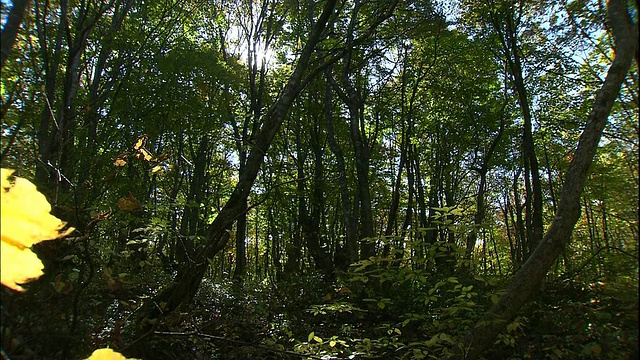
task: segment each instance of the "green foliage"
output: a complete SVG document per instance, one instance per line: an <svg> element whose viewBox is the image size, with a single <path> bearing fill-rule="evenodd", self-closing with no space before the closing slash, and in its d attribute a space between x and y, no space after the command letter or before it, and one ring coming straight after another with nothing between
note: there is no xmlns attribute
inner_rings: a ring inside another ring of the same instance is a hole
<svg viewBox="0 0 640 360"><path fill-rule="evenodd" d="M523 179L521 113L495 25L506 15L518 15L518 39L534 121L534 143L542 180L545 227L555 218L558 197L580 133L609 63L613 38L603 23L605 8L593 2L499 2L492 6L466 0L453 12L443 4L426 1L399 2L393 16L372 29L387 4L340 2L304 76L304 86L290 109L270 109L284 89L321 7L313 2L170 1L112 2L103 14L94 2L39 2L30 9L0 80L2 164L35 181L53 204L53 213L78 229L69 239L35 246L45 265L45 275L23 294L2 293L2 351L12 358L79 358L99 346L125 350L131 343L144 344L150 358L283 359L305 356L341 358L428 359L445 357L460 345L464 336L505 293L511 275L524 260L530 191ZM582 215L563 256L550 271L544 290L498 335L486 359L620 359L637 357L638 200L638 69L634 65L614 107L583 192ZM248 196L247 227L236 244L237 225L223 224L230 241L210 243L211 224L226 206L241 174L240 156L254 149L268 115L282 111L288 114L266 152L265 161ZM193 259L211 246L220 249L186 302L168 312L170 300L153 298L202 264ZM146 304L164 315L153 320L154 332L145 338L134 337L135 317ZM268 44L276 54L262 74L259 63L247 61L250 50L261 61L259 47ZM350 84L354 91L360 118L352 119L342 96ZM373 224L364 224L362 194L369 194ZM368 189L360 189L357 163L366 162ZM149 159L138 156L134 143L144 135ZM484 210L480 212L477 196L484 164ZM230 280L243 256L246 261L245 276ZM490 160L487 155L499 132L502 136ZM352 23L356 43L344 43ZM330 128L344 165L330 142ZM137 206L128 209L119 205L124 198ZM62 124L68 124L69 136L60 134ZM374 248L375 255L362 253L366 245Z"/></svg>

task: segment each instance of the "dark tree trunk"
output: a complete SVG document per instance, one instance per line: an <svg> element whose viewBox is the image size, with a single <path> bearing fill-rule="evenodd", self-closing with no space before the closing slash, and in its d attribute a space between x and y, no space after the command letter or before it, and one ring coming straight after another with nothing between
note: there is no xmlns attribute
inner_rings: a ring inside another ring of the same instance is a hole
<svg viewBox="0 0 640 360"><path fill-rule="evenodd" d="M177 246L175 250L177 259L181 265L187 265L193 257L196 243L195 238L204 235L204 224L201 218L200 207L206 192L206 170L210 164L208 153L209 151L209 140L207 136L203 136L200 140L197 150L191 148L191 158L194 159L193 164L194 164L189 185L189 191L187 199L187 204L184 209L184 213L182 217L179 236Z"/></svg>
<svg viewBox="0 0 640 360"><path fill-rule="evenodd" d="M456 348L457 354L452 358L461 359L477 359L494 342L495 338L517 314L523 304L527 302L538 289L546 274L561 253L571 236L574 227L580 216L580 199L589 168L595 155L606 122L638 47L638 25L632 21L627 9L627 3L623 0L610 0L607 7L610 22L614 30L614 36L616 41L615 56L602 86L598 92L567 173L559 199L557 212L541 243L514 276L504 296L485 314L484 319L469 331L461 347Z"/></svg>
<svg viewBox="0 0 640 360"><path fill-rule="evenodd" d="M507 26L506 43L505 51L507 54L507 59L514 81L522 114L524 119L523 142L523 156L525 172L526 204L527 211L525 217L527 233L528 254L536 248L542 238L543 231L542 204L542 191L540 178L538 161L535 152L535 148L532 131L532 119L527 90L524 83L523 72L520 57L520 50L517 43L516 31L513 27L513 19L510 15L506 20Z"/></svg>
<svg viewBox="0 0 640 360"><path fill-rule="evenodd" d="M240 214L237 219L236 225L235 244L236 245L235 252L235 265L233 277L235 281L241 282L245 276L246 270L246 240L247 218L246 212L248 208L246 199L241 205L240 210Z"/></svg>
<svg viewBox="0 0 640 360"><path fill-rule="evenodd" d="M29 2L28 0L12 0L13 5L1 34L0 49L1 58L0 69L3 68L17 37L21 25Z"/></svg>
<svg viewBox="0 0 640 360"><path fill-rule="evenodd" d="M515 245L515 261L513 265L514 270L518 269L519 267L526 258L526 241L525 228L522 211L524 207L520 200L518 185L518 180L521 173L521 169L519 169L514 176L513 187L514 201L513 205L515 214L515 220L514 224L516 244Z"/></svg>
<svg viewBox="0 0 640 360"><path fill-rule="evenodd" d="M81 14L75 14L74 34L71 30L68 1L64 0L59 4L60 15L53 53L49 53L46 34L47 19L47 3L42 9L36 4L36 25L44 63L46 104L42 116L38 135L40 156L36 170L36 181L50 189L56 189L59 185L68 190L72 185L76 170L89 166L85 161L92 161L90 157L74 158L77 115L75 102L80 84L80 72L81 62L89 36L102 16L113 6L113 1L108 3L84 7ZM56 87L63 50L63 43L66 38L67 45L66 52L65 70L63 78L62 98L56 102ZM78 222L70 219L65 219L76 227ZM86 133L84 139L77 139L79 143L86 143Z"/></svg>
<svg viewBox="0 0 640 360"><path fill-rule="evenodd" d="M303 231L308 249L316 264L316 268L328 277L330 281L334 276L334 265L325 242L326 236L320 235L326 232L321 230L322 211L325 207L324 192L324 171L323 156L324 152L320 138L321 125L320 116L314 116L314 125L310 132L311 142L311 146L314 157L314 167L313 186L310 204L311 209L310 214L303 221Z"/></svg>
<svg viewBox="0 0 640 360"><path fill-rule="evenodd" d="M364 129L364 99L360 92L352 82L351 77L359 78L360 74L353 74L353 58L357 51L354 47L355 29L361 4L360 0L355 2L347 34L347 38L345 46L348 51L344 60L345 64L341 76L341 85L344 89L334 82L334 88L336 92L347 106L349 113L349 128L355 156L357 187L357 206L359 210L356 221L359 220L360 230L358 236L361 241L360 248L360 258L365 259L375 255L375 243L371 241L374 236L374 229L369 182L370 148Z"/></svg>
<svg viewBox="0 0 640 360"><path fill-rule="evenodd" d="M338 169L340 196L343 212L343 220L346 231L345 241L343 246L337 246L336 253L336 263L342 270L346 269L349 265L357 260L357 220L352 213L351 200L347 182L346 167L343 152L336 140L332 122L333 115L332 108L332 96L331 85L328 83L331 76L331 68L326 71L327 82L325 92L325 107L324 112L327 129L327 136L330 148L336 157L336 161Z"/></svg>
<svg viewBox="0 0 640 360"><path fill-rule="evenodd" d="M301 273L302 253L302 235L306 226L308 230L309 219L307 202L305 197L306 189L304 166L306 161L307 153L303 148L302 143L302 129L301 118L295 119L295 152L296 156L295 161L297 174L296 185L296 193L298 205L297 212L295 216L294 229L292 241L287 248L287 260L285 266L285 276L292 278L297 276Z"/></svg>
<svg viewBox="0 0 640 360"><path fill-rule="evenodd" d="M471 262L477 239L477 234L483 222L485 214L485 197L487 173L489 169L489 163L491 160L504 131L505 119L502 115L501 122L499 130L496 136L493 140L488 150L482 160L482 163L479 169L476 169L480 175L480 179L476 196L476 213L474 216L474 225L470 234L468 234L465 252L465 262L463 266L463 271L468 273L471 268Z"/></svg>
<svg viewBox="0 0 640 360"><path fill-rule="evenodd" d="M542 188L540 179L538 162L535 152L535 148L532 131L532 119L527 89L525 85L521 60L521 51L519 43L518 34L514 11L515 7L511 6L503 11L492 12L491 17L492 25L497 33L501 43L503 53L513 80L524 122L523 127L522 152L526 198L525 203L525 218L527 254L534 250L542 238L543 230Z"/></svg>

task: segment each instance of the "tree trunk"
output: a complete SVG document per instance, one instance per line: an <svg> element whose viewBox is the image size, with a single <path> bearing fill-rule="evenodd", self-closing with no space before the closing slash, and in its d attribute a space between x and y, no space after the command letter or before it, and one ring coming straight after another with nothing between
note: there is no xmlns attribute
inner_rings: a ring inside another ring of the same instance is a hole
<svg viewBox="0 0 640 360"><path fill-rule="evenodd" d="M542 191L540 178L538 161L535 152L535 148L532 131L532 119L527 90L524 83L523 71L520 58L520 49L517 42L517 29L514 28L513 22L513 18L510 13L506 20L506 30L504 48L509 66L513 77L522 114L524 119L523 140L523 156L525 172L526 204L526 222L528 253L532 252L538 244L542 238L543 230L542 205Z"/></svg>
<svg viewBox="0 0 640 360"><path fill-rule="evenodd" d="M476 359L492 344L499 333L517 314L522 305L529 300L538 289L547 272L562 252L572 233L574 227L580 216L580 199L589 168L592 162L609 115L638 47L638 25L634 24L627 10L626 0L610 0L607 7L610 21L613 27L616 42L615 56L604 82L597 95L565 179L558 205L558 210L542 241L521 268L514 276L504 296L485 314L484 319L471 329L465 338L461 347L456 348L455 359Z"/></svg>
<svg viewBox="0 0 640 360"><path fill-rule="evenodd" d="M224 248L229 238L229 230L235 221L244 211L243 205L246 201L267 152L293 101L302 88L303 78L315 48L321 37L329 18L333 13L337 0L328 0L321 14L311 32L307 43L302 51L296 67L289 79L280 96L265 116L264 124L255 138L255 142L247 158L246 165L228 201L210 225L209 225L203 245L194 257L195 261L193 265L180 268L174 280L153 298L143 304L136 314L134 333L135 340L130 346L133 353L144 354L145 350L142 339L153 330L153 324L157 323L158 319L175 310L180 304L191 299L196 293L210 262L218 252Z"/></svg>
<svg viewBox="0 0 640 360"><path fill-rule="evenodd" d="M352 213L351 206L351 201L347 182L345 161L343 152L336 140L332 122L332 93L329 81L331 74L331 67L326 72L327 82L325 92L325 107L324 112L327 129L327 136L330 148L336 157L339 177L339 184L343 214L343 221L346 228L346 235L344 245L336 250L336 263L342 270L346 269L349 265L357 260L357 220Z"/></svg>
<svg viewBox="0 0 640 360"><path fill-rule="evenodd" d="M45 69L45 91L47 99L47 103L43 112L38 135L40 156L36 170L36 181L41 185L46 185L50 189L57 189L60 185L67 190L71 187L77 170L89 166L84 162L91 157L74 158L77 117L75 104L80 84L80 70L82 66L81 61L90 35L98 22L107 11L112 9L113 3L85 7L79 14L69 13L69 2L64 0L59 3L59 20L53 53L50 60L46 35L47 19L47 3L41 10L36 3L36 18L37 28ZM56 85L58 76L63 79L62 98L56 102ZM64 77L59 75L59 67L63 52L66 56ZM65 219L75 226L81 221ZM86 143L86 134L84 139L78 139L77 143ZM63 49L63 43L66 39L67 47ZM74 26L69 25L71 20L75 20ZM70 14L76 19L69 19ZM76 29L72 34L71 28Z"/></svg>
<svg viewBox="0 0 640 360"><path fill-rule="evenodd" d="M316 268L322 272L329 279L334 279L334 265L328 251L329 247L325 245L326 236L322 235L326 232L321 230L321 226L322 212L325 206L324 191L324 171L323 156L324 152L320 137L321 125L320 116L313 116L314 123L310 133L311 142L311 146L314 156L314 166L313 187L310 202L311 214L305 217L303 224L303 231L308 249L316 264Z"/></svg>
<svg viewBox="0 0 640 360"><path fill-rule="evenodd" d="M0 69L3 68L17 37L21 25L29 2L28 0L12 0L13 5L9 14L6 24L2 30L1 36L0 47L1 60L0 65Z"/></svg>
<svg viewBox="0 0 640 360"><path fill-rule="evenodd" d="M305 195L306 189L304 166L307 157L307 153L302 146L302 126L301 122L302 120L299 116L295 121L295 151L296 157L294 158L297 174L296 184L297 210L297 214L295 214L296 221L293 222L294 229L291 242L287 247L287 260L285 264L285 276L288 278L295 278L301 274L302 252L302 239L303 233L308 234L303 229L309 223L308 214L308 208Z"/></svg>
<svg viewBox="0 0 640 360"><path fill-rule="evenodd" d="M194 165L189 186L189 191L187 199L187 204L184 209L184 213L181 222L178 242L175 251L178 262L182 265L186 265L191 261L197 241L195 241L195 237L203 235L205 225L201 219L200 207L207 189L206 169L210 166L209 147L209 140L206 135L201 138L197 150L191 148L191 156Z"/></svg>
<svg viewBox="0 0 640 360"><path fill-rule="evenodd" d="M470 233L467 238L465 253L465 261L463 265L463 272L468 274L471 269L471 262L477 239L477 234L483 222L485 214L485 202L486 180L490 162L504 131L505 123L505 117L502 116L499 130L492 142L482 161L481 167L477 170L480 176L480 179L476 196L476 213L474 216L474 225Z"/></svg>
<svg viewBox="0 0 640 360"><path fill-rule="evenodd" d="M370 240L374 237L374 229L369 181L370 147L364 129L364 99L356 84L352 83L351 76L358 78L358 74L352 74L353 57L357 50L353 46L359 10L362 5L360 1L355 1L347 34L345 46L348 51L344 60L345 64L341 76L341 84L344 91L334 82L333 84L336 92L347 106L349 114L350 133L355 155L357 186L357 203L359 214L355 221L359 220L360 230L358 237L361 241L360 248L360 259L367 259L375 254L375 243Z"/></svg>

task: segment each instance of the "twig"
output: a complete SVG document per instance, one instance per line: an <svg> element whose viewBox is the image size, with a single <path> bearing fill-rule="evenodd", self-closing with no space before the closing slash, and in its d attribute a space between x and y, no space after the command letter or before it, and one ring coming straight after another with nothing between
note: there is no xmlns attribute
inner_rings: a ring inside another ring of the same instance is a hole
<svg viewBox="0 0 640 360"><path fill-rule="evenodd" d="M286 350L277 349L263 345L251 343L219 336L201 333L196 331L188 332L174 332L156 331L153 333L157 335L178 336L195 336L210 339L223 341L241 345L249 346L265 350L272 352L282 353L299 357L309 358L314 359L323 360L323 358L317 356L306 354L297 353L292 351Z"/></svg>
<svg viewBox="0 0 640 360"><path fill-rule="evenodd" d="M619 248L611 246L605 246L600 248L593 254L576 270L575 270L571 276L564 280L565 283L568 283L574 280L589 263L593 260L604 250L615 250L623 254L632 258L636 259L638 258L634 255ZM568 277L568 274L564 275Z"/></svg>

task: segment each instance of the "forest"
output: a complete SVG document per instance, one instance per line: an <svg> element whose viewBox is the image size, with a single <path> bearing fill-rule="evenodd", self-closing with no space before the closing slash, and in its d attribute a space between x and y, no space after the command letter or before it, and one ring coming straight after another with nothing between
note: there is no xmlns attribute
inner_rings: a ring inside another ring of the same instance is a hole
<svg viewBox="0 0 640 360"><path fill-rule="evenodd" d="M1 86L2 246L5 273L5 245L9 247L9 183L30 180L51 205L51 214L70 226L60 239L33 244L31 248L44 265L43 276L15 288L1 286L1 359L87 359L95 349L109 348L133 359L638 359L639 48L638 43L638 0L448 0L2 0Z"/></svg>

